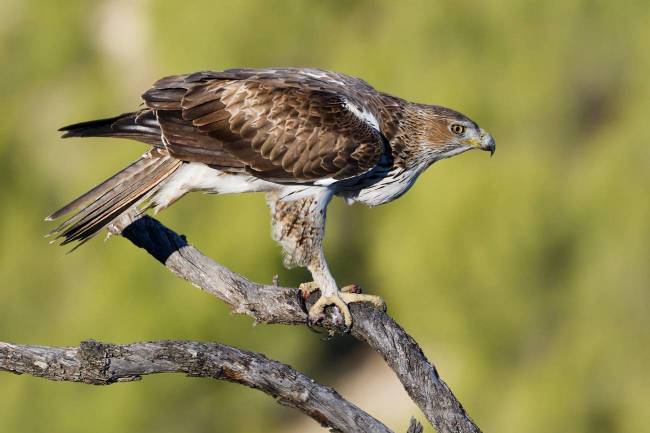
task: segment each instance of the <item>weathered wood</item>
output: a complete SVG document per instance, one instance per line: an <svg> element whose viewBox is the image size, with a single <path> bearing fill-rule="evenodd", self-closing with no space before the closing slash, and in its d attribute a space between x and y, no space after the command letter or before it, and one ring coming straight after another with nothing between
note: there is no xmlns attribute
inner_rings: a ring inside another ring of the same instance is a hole
<svg viewBox="0 0 650 433"><path fill-rule="evenodd" d="M51 380L80 382L99 385L138 380L145 374L180 372L190 376L207 377L241 384L261 391L276 398L278 403L298 409L324 426L344 432L363 433L367 432L386 433L392 432L385 425L341 397L335 390L317 383L303 374L284 364L267 358L261 354L247 351L216 343L202 343L187 341L162 341L119 345L102 343L95 341L85 341L78 347L59 348L39 346L16 345L0 342L0 370L41 377ZM416 431L412 419L409 432Z"/></svg>
<svg viewBox="0 0 650 433"><path fill-rule="evenodd" d="M265 285L252 282L217 263L189 244L184 237L177 234L151 217L144 216L126 227L121 234L139 247L143 248L177 275L227 303L234 312L252 316L259 323L307 324L307 315L296 288L291 288ZM428 360L415 340L387 314L367 304L353 304L349 307L354 319L351 335L366 342L383 357L402 383L408 394L419 407L433 426L441 433L479 433L480 429L471 419L445 382L440 377L433 364ZM331 332L341 332L331 320L326 320L322 325ZM318 296L314 294L308 301L308 306Z"/></svg>
<svg viewBox="0 0 650 433"><path fill-rule="evenodd" d="M219 344L184 341L167 341L118 345L87 341L78 348L57 348L0 343L0 369L20 374L24 373L49 379L101 384L137 380L143 375L166 372L183 372L189 375L209 377L238 383L260 390L277 398L279 403L297 408L325 426L344 432L390 432L382 423L342 398L332 389L318 384L306 376L277 361L269 360L263 355ZM112 226L112 233L120 234L148 252L178 276L227 303L234 312L252 316L256 321L265 323L307 324L307 309L319 295L314 293L305 306L297 288L263 285L252 282L215 262L187 243L186 239L148 216L137 218L121 232L117 224ZM441 433L480 433L480 429L476 426L415 341L386 313L367 304L352 304L350 308L354 321L350 333L368 344L380 354L394 371L408 393L434 427ZM329 318L321 325L332 333L343 331ZM408 433L421 433L423 427L412 418Z"/></svg>

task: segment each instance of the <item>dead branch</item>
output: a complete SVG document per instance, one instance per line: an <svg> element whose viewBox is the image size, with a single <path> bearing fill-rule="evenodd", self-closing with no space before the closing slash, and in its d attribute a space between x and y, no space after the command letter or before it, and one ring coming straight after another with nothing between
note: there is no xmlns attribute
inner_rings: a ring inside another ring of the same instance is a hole
<svg viewBox="0 0 650 433"><path fill-rule="evenodd" d="M53 380L73 381L101 385L141 379L141 375L170 372L183 372L190 376L209 377L242 384L276 397L279 403L297 408L323 425L342 432L391 432L382 423L344 399L334 390L319 384L288 366L259 354L216 343L203 343L187 341L166 341L120 345L86 341L78 347L65 348L19 345L0 342L0 369L20 374L28 374ZM316 293L304 304L297 289L254 283L215 262L187 243L185 239L149 216L142 216L124 229L120 234L145 250L177 275L227 303L234 312L252 316L259 323L307 324L306 308L318 297ZM354 319L351 334L369 345L379 353L396 374L410 396L440 433L480 433L480 429L476 426L414 340L386 313L366 304L351 304L350 309ZM422 425L412 419L407 433L421 433ZM342 331L329 319L322 325L332 333Z"/></svg>
<svg viewBox="0 0 650 433"><path fill-rule="evenodd" d="M79 347L61 348L0 343L0 369L19 374L27 374L57 381L70 381L101 385L138 380L149 374L178 372L197 377L207 377L237 383L259 390L276 398L278 403L299 409L322 425L344 432L364 432L391 433L386 426L340 396L335 390L317 383L303 374L282 363L268 359L263 355L216 343L202 343L187 341L164 341L118 345L85 340ZM408 431L416 431L417 424L412 420Z"/></svg>
<svg viewBox="0 0 650 433"><path fill-rule="evenodd" d="M178 276L227 303L234 312L252 316L257 322L268 323L307 324L307 317L296 288L272 286L255 283L215 262L187 243L186 239L169 229L153 218L144 216L126 227L121 234L137 246L144 249ZM380 354L395 373L414 402L418 405L429 421L441 433L479 433L480 429L471 419L445 382L440 377L435 367L426 357L417 343L386 313L366 304L360 303L349 306L354 320L351 335L364 341ZM326 321L322 326L333 332L341 331L331 321ZM308 306L318 296L314 293L308 302Z"/></svg>

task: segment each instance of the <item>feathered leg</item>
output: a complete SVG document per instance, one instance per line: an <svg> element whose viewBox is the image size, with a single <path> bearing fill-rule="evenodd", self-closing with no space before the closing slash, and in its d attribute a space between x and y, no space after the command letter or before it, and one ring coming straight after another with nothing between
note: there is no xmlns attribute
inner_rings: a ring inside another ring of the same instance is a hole
<svg viewBox="0 0 650 433"><path fill-rule="evenodd" d="M341 313L347 327L351 327L352 319L347 304L351 302L370 302L378 306L384 306L383 300L376 296L366 295L347 290L340 291L327 265L322 246L326 216L326 208L332 197L331 192L326 189L319 189L314 194L292 201L284 201L279 199L278 193L267 193L267 199L272 215L273 237L284 248L284 263L287 268L299 266L307 267L312 275L313 282L301 284L301 290L306 298L313 290L320 289L321 296L308 312L310 322L314 324L324 318L324 308L329 305L335 305Z"/></svg>

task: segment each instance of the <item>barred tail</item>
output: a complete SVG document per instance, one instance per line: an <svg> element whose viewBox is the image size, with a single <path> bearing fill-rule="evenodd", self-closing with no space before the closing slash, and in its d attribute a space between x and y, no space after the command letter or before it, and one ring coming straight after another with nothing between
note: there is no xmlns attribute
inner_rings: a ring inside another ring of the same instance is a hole
<svg viewBox="0 0 650 433"><path fill-rule="evenodd" d="M61 240L61 246L79 240L78 246L95 236L99 231L133 206L137 206L141 204L155 193L159 184L166 179L178 169L183 162L170 157L164 150L155 148L145 154L141 158L103 182L47 217L46 220L54 220L74 211L78 211L62 223L47 235Z"/></svg>

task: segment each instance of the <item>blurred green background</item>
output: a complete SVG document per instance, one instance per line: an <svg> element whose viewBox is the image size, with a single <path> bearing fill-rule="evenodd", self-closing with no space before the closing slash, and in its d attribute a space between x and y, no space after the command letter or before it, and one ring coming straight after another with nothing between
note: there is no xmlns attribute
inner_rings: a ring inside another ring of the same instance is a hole
<svg viewBox="0 0 650 433"><path fill-rule="evenodd" d="M234 316L218 301L181 281L123 239L94 240L73 254L49 245L42 235L51 228L42 217L135 159L145 148L137 143L109 139L59 140L56 129L62 125L137 109L140 93L162 75L231 67L312 66L361 76L377 88L414 101L446 105L468 114L496 137L499 149L492 160L480 151L435 164L408 194L395 203L371 209L334 202L328 220L327 255L339 283L358 282L386 299L391 314L415 337L484 432L650 432L650 88L650 10L647 1L317 1L196 2L0 0L0 282L0 341L49 345L75 345L87 338L119 343L170 338L216 341L266 353L330 385L398 431L404 431L410 414L424 420L379 357L348 337L327 341L301 327L253 326L249 318ZM317 432L320 426L260 393L237 385L174 375L147 376L142 382L100 387L48 381L0 373L0 432L26 432ZM269 238L269 216L262 196L202 196L195 193L162 214L161 219L215 259L252 279L268 283L276 272L282 284L293 285L308 278L304 271L283 271L278 247Z"/></svg>

